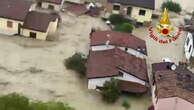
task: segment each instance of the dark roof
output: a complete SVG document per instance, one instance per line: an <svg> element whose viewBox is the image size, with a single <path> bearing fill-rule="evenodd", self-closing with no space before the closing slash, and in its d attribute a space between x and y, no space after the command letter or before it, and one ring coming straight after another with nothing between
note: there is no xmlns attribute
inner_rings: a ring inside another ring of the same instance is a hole
<svg viewBox="0 0 194 110"><path fill-rule="evenodd" d="M131 34L121 32L111 31L96 31L91 34L91 46L102 45L106 45L106 42L109 41L110 41L109 43L110 45L114 45L123 47L127 47L133 49L142 53L146 55L147 55L146 42L143 40Z"/></svg>
<svg viewBox="0 0 194 110"><path fill-rule="evenodd" d="M155 78L157 93L156 93L158 98L162 98L177 97L181 98L185 100L194 104L194 74L190 71L188 69L184 68L181 66L177 66L175 70L168 69L156 71L155 72L154 74Z"/></svg>
<svg viewBox="0 0 194 110"><path fill-rule="evenodd" d="M154 72L158 71L169 70L170 68L174 63L166 62L162 62L160 63L156 63L152 64L152 71Z"/></svg>
<svg viewBox="0 0 194 110"><path fill-rule="evenodd" d="M24 0L1 0L0 3L0 17L11 19L22 21L24 20L30 8L31 4L31 3Z"/></svg>
<svg viewBox="0 0 194 110"><path fill-rule="evenodd" d="M138 78L145 81L148 81L147 72L146 60L144 59L138 58L132 55L128 54L128 53L117 48L114 49L102 51L90 51L89 56L87 63L87 77L90 78L98 78L107 77L118 76L119 74L119 70L125 71L125 72Z"/></svg>
<svg viewBox="0 0 194 110"><path fill-rule="evenodd" d="M23 25L23 28L25 28L38 31L45 32L47 31L48 27L50 22L56 20L57 16L55 15L44 13L33 11L31 13L30 11L27 15Z"/></svg>
<svg viewBox="0 0 194 110"><path fill-rule="evenodd" d="M62 0L45 0L45 2L47 2L57 4L61 4L62 2Z"/></svg>
<svg viewBox="0 0 194 110"><path fill-rule="evenodd" d="M119 90L133 93L145 93L147 91L147 87L143 85L133 82L127 81L119 80L118 87Z"/></svg>
<svg viewBox="0 0 194 110"><path fill-rule="evenodd" d="M120 3L126 5L130 5L138 7L148 8L149 9L153 9L154 11L155 5L155 0L108 0L108 2L113 3Z"/></svg>

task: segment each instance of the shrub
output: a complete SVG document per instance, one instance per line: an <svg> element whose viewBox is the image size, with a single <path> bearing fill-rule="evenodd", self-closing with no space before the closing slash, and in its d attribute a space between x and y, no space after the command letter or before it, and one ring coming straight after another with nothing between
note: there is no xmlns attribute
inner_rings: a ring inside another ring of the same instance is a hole
<svg viewBox="0 0 194 110"><path fill-rule="evenodd" d="M125 16L118 14L112 14L111 16L110 14L109 21L114 25L121 24L126 22L130 22L131 21L123 17Z"/></svg>
<svg viewBox="0 0 194 110"><path fill-rule="evenodd" d="M114 30L117 31L123 32L132 33L133 29L133 25L129 23L122 23L124 24L119 24L114 27Z"/></svg>
<svg viewBox="0 0 194 110"><path fill-rule="evenodd" d="M74 70L75 71L83 75L85 75L86 71L85 62L86 64L86 58L84 58L84 55L80 53L75 53L74 55L65 60L65 65L67 68L68 69Z"/></svg>
<svg viewBox="0 0 194 110"><path fill-rule="evenodd" d="M0 110L30 110L29 103L29 99L23 96L21 96L17 94L13 93L14 94L11 94L3 96L0 97Z"/></svg>
<svg viewBox="0 0 194 110"><path fill-rule="evenodd" d="M117 101L120 95L120 92L118 88L118 80L114 79L109 80L111 81L106 81L103 86L102 92L101 93L104 101L108 102L109 103L113 103Z"/></svg>
<svg viewBox="0 0 194 110"><path fill-rule="evenodd" d="M123 107L127 110L132 106L127 102L129 101L125 100L124 100L122 104Z"/></svg>
<svg viewBox="0 0 194 110"><path fill-rule="evenodd" d="M17 94L15 93L6 95L0 97L0 110L75 110L75 109L71 107L60 102L45 102L47 103L39 102L30 102L28 98Z"/></svg>
<svg viewBox="0 0 194 110"><path fill-rule="evenodd" d="M170 11L177 13L180 13L182 10L181 6L179 6L181 5L177 3L172 1L167 1L162 4L162 9L166 8Z"/></svg>

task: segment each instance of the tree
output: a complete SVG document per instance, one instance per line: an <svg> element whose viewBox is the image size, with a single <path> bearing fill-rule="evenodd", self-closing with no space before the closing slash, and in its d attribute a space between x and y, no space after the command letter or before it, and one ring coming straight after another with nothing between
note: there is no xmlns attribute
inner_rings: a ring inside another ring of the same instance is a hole
<svg viewBox="0 0 194 110"><path fill-rule="evenodd" d="M110 81L106 81L103 86L102 92L101 93L104 101L108 102L109 103L113 103L117 101L120 95L120 92L118 88L118 80L116 79L111 79Z"/></svg>
<svg viewBox="0 0 194 110"><path fill-rule="evenodd" d="M14 93L12 94L11 94L3 96L0 97L0 110L30 110L29 103L29 99L23 96L21 96L15 93Z"/></svg>
<svg viewBox="0 0 194 110"><path fill-rule="evenodd" d="M122 23L124 24L119 24L114 27L114 30L117 31L123 32L132 33L133 29L133 25L129 23Z"/></svg>
<svg viewBox="0 0 194 110"><path fill-rule="evenodd" d="M123 17L125 16L118 14L112 14L111 16L110 14L109 21L114 25L125 23L130 23L131 21Z"/></svg>
<svg viewBox="0 0 194 110"><path fill-rule="evenodd" d="M19 95L15 93L10 94L6 95L0 97L0 110L75 110L75 109L66 104L64 104L60 102L46 102L44 103L40 101L39 102L35 102L31 101L31 103L28 98L24 96Z"/></svg>
<svg viewBox="0 0 194 110"><path fill-rule="evenodd" d="M129 101L125 100L124 100L122 104L123 107L127 110L132 106L127 102Z"/></svg>
<svg viewBox="0 0 194 110"><path fill-rule="evenodd" d="M65 60L65 65L67 69L70 69L75 71L83 75L85 75L86 71L86 69L85 65L87 60L86 59L85 57L84 59L84 55L80 53L75 53L74 55Z"/></svg>
<svg viewBox="0 0 194 110"><path fill-rule="evenodd" d="M179 13L183 10L182 9L179 3L178 3L171 1L165 1L167 2L163 2L161 9L162 7L163 11L165 7L166 8L170 11L177 13Z"/></svg>

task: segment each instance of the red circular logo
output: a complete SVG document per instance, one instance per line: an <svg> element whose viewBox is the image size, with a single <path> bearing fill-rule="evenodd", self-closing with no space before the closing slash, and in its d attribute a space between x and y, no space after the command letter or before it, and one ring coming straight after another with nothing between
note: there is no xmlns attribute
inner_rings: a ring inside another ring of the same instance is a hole
<svg viewBox="0 0 194 110"><path fill-rule="evenodd" d="M166 35L169 33L169 30L165 28L165 29L162 30L162 33Z"/></svg>

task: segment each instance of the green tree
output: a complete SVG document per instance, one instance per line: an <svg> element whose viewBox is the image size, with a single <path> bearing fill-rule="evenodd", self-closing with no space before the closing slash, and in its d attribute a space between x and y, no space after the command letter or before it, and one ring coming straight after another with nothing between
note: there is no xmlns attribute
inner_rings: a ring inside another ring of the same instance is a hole
<svg viewBox="0 0 194 110"><path fill-rule="evenodd" d="M130 23L131 21L123 17L125 16L118 14L113 14L109 16L109 21L114 25L121 24L127 22L125 23Z"/></svg>
<svg viewBox="0 0 194 110"><path fill-rule="evenodd" d="M124 100L122 104L123 107L127 110L132 106L127 102L129 101L125 100Z"/></svg>
<svg viewBox="0 0 194 110"><path fill-rule="evenodd" d="M5 95L0 97L0 110L75 110L75 109L66 104L64 104L60 102L44 102L46 103L40 102L35 102L31 101L31 103L28 98L17 94L16 93L12 93L12 94Z"/></svg>
<svg viewBox="0 0 194 110"><path fill-rule="evenodd" d="M129 33L132 33L133 29L133 25L129 23L122 23L124 24L119 24L114 27L114 30L117 31Z"/></svg>
<svg viewBox="0 0 194 110"><path fill-rule="evenodd" d="M113 103L117 101L120 95L120 92L118 88L118 80L117 79L113 79L113 77L110 81L106 81L103 86L102 92L101 92L103 99L104 100L109 103Z"/></svg>
<svg viewBox="0 0 194 110"><path fill-rule="evenodd" d="M171 1L166 1L165 3L164 1L161 8L164 10L164 8L166 8L170 11L177 13L180 13L182 10L181 5L178 3Z"/></svg>
<svg viewBox="0 0 194 110"><path fill-rule="evenodd" d="M79 53L75 53L74 55L65 60L65 65L67 69L70 69L75 71L83 75L85 75L86 71L86 69L85 65L87 60L86 59L83 54Z"/></svg>
<svg viewBox="0 0 194 110"><path fill-rule="evenodd" d="M29 103L29 99L23 96L19 95L15 93L14 93L12 94L11 94L3 96L0 97L0 110L30 110Z"/></svg>

